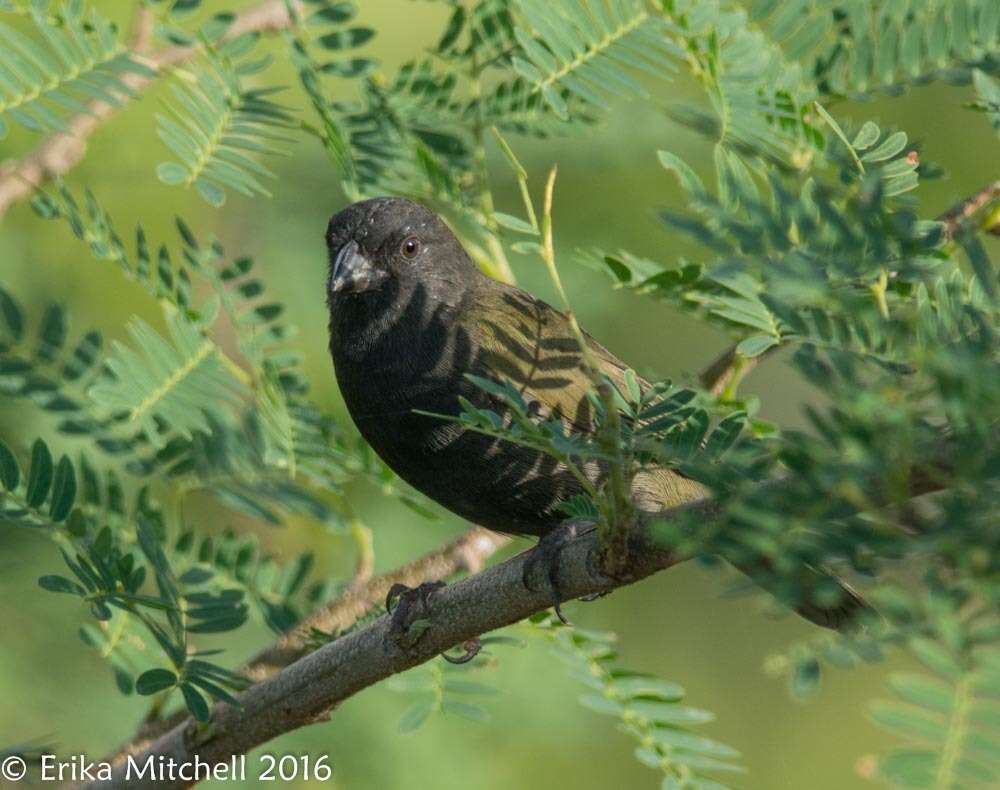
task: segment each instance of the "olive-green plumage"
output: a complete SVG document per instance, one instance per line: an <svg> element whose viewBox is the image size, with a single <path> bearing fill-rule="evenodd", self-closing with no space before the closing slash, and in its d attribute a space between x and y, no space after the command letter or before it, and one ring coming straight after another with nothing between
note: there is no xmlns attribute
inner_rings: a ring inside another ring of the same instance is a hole
<svg viewBox="0 0 1000 790"><path fill-rule="evenodd" d="M456 423L415 413L460 414L459 396L483 408L499 409L501 404L467 379L466 374L514 382L529 405L541 415L561 417L575 432L594 430L587 394L591 382L582 369L580 349L564 314L522 290L490 279L479 271L448 227L432 211L402 198L376 198L351 205L333 217L325 234L331 263L326 293L330 310L330 348L340 389L359 431L390 468L417 489L450 510L483 527L515 534L544 536L559 525L558 503L581 491L578 481L553 458L518 445L461 429ZM671 470L660 469L638 475L632 488L636 506L655 512L704 496L703 486ZM626 365L589 336L590 348L605 374L621 385ZM835 624L842 614L832 610L801 611L823 625ZM590 463L584 471L596 481L604 474L600 464Z"/></svg>

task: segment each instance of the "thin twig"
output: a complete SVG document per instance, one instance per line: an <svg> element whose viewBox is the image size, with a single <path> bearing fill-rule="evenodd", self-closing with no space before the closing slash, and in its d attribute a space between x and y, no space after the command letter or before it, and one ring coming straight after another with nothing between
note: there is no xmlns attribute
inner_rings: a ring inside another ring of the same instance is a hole
<svg viewBox="0 0 1000 790"><path fill-rule="evenodd" d="M30 196L37 188L53 178L64 175L81 161L86 151L86 141L97 129L129 101L130 95L120 95L118 106L97 99L87 103L87 111L70 117L66 123L67 131L54 133L42 141L35 149L20 160L0 164L0 219L15 202ZM191 60L200 51L197 47L171 46L148 55L144 54L151 32L152 20L141 14L136 17L132 41L134 57L159 75L165 70ZM223 39L230 40L248 32L276 32L291 25L284 0L267 0L235 17ZM119 79L136 97L143 92L156 78L125 71ZM300 0L292 0L295 7L301 8Z"/></svg>
<svg viewBox="0 0 1000 790"><path fill-rule="evenodd" d="M961 201L939 217L938 221L944 224L946 237L950 239L954 237L964 225L983 209L1000 199L1000 179L993 182L975 194ZM981 230L994 235L1000 235L1000 217L991 216Z"/></svg>
<svg viewBox="0 0 1000 790"><path fill-rule="evenodd" d="M132 25L130 46L134 53L145 54L149 51L152 44L156 19L151 7L144 3L140 2L136 4Z"/></svg>

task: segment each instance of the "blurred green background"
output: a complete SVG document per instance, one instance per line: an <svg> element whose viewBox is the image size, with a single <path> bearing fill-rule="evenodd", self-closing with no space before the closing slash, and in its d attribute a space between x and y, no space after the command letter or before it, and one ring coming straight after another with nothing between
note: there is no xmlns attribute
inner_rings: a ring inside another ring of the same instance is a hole
<svg viewBox="0 0 1000 790"><path fill-rule="evenodd" d="M683 566L593 603L569 605L568 615L578 624L619 633L622 664L680 682L689 692L688 703L715 711L717 718L704 732L741 749L749 772L732 783L748 789L842 790L864 785L855 764L890 741L865 718L864 704L879 693L893 662L830 676L819 694L803 704L762 671L767 656L816 631L793 617L770 617L755 598L722 596L733 579L711 569ZM346 702L327 722L272 742L263 752L329 754L336 786L348 788L439 788L657 787L658 777L632 758L633 741L614 730L613 722L578 706L579 688L541 640L530 639L527 649L501 648L482 680L504 691L487 703L493 720L481 726L439 715L411 736L397 735L397 721L411 699L380 685ZM583 137L545 141L511 139L539 189L548 166L559 164L555 218L562 273L584 326L640 371L686 381L726 345L725 337L659 305L609 290L607 278L578 264L579 249L621 247L666 263L703 254L658 224L656 209L683 205L675 180L656 164L655 150L669 147L709 174L710 147L668 120L662 108L672 101L698 100L697 88L683 77L653 85L650 101L623 104ZM197 195L159 184L153 169L168 153L156 136L154 116L163 93L161 88L145 94L93 137L87 158L67 179L73 187L90 186L124 232L140 220L152 239L172 240L174 215L183 216L201 236L218 235L229 252L254 255L273 296L286 303L300 330L294 346L304 354L317 401L346 420L326 351L323 232L328 216L344 205L332 168L317 144L304 138L275 167L274 198L250 200L231 194L223 210L210 209ZM146 707L142 698L119 696L106 663L77 639L76 628L89 617L73 598L39 592L35 579L61 563L51 542L0 527L0 745L40 737L56 744L61 755L85 753L95 760L130 736ZM22 203L0 223L0 281L37 315L52 300L68 306L75 330L93 327L120 339L134 313L160 327L159 309L139 285L125 281L113 266L94 262L64 225L42 221ZM934 214L991 180L989 148L997 142L985 118L962 109L971 89L935 84L899 97L837 107L838 117L902 128L921 144L921 157L945 165L948 177L924 185L918 193L926 215ZM445 22L444 5L410 0L367 0L359 21L379 31L367 54L381 61L386 72L432 45ZM426 552L464 527L454 516L430 522L367 489L357 489L358 507L373 530L379 571ZM800 404L818 398L777 358L751 375L745 389L763 398L763 415L786 426L801 425ZM310 547L319 555L318 573L345 574L351 561L351 542L304 523L259 532L269 549L281 558ZM0 438L21 450L49 425L30 408L0 404ZM494 149L490 163L500 210L521 213L511 172ZM520 285L552 301L552 289L538 261L511 256ZM263 627L251 625L225 640L233 666L269 639ZM191 516L204 529L224 528L233 518L207 506ZM0 159L22 154L34 140L16 132L0 144ZM130 3L110 0L95 5L127 24ZM278 61L267 78L293 86L293 71ZM290 90L286 102L304 109L304 96Z"/></svg>

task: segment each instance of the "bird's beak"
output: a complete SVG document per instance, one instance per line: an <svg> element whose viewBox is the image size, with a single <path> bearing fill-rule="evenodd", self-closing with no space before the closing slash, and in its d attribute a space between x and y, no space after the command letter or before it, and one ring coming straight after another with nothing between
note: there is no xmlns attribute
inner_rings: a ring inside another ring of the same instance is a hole
<svg viewBox="0 0 1000 790"><path fill-rule="evenodd" d="M345 244L337 253L331 266L328 287L331 292L362 292L375 287L385 280L387 273L375 267L370 260L361 253L358 243L352 240Z"/></svg>

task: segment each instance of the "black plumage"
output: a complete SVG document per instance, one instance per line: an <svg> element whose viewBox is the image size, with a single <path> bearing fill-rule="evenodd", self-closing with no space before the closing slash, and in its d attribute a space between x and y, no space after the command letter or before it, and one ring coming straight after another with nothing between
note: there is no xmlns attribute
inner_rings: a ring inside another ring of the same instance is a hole
<svg viewBox="0 0 1000 790"><path fill-rule="evenodd" d="M544 537L562 521L555 505L580 491L579 482L554 459L530 449L463 429L454 423L416 413L460 414L459 395L483 408L498 408L494 399L467 379L465 373L515 383L528 403L545 415L558 415L577 432L594 430L586 394L591 382L581 367L581 352L564 314L522 290L491 279L479 271L452 232L437 215L409 199L379 198L353 204L331 218L326 235L330 261L327 295L330 312L330 350L339 387L358 430L391 469L418 490L469 521L497 531ZM656 512L704 495L701 485L667 468L637 475L632 494L638 508ZM621 385L626 366L591 337L587 340L604 373ZM840 610L808 607L800 613L826 626L846 617ZM603 473L600 464L591 463L584 471L596 481Z"/></svg>

